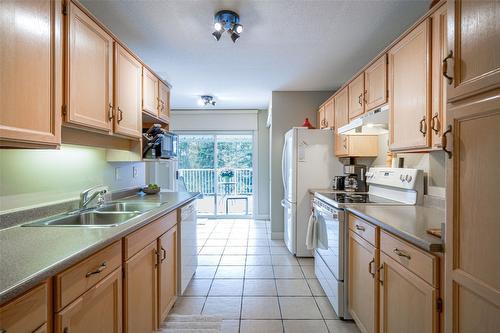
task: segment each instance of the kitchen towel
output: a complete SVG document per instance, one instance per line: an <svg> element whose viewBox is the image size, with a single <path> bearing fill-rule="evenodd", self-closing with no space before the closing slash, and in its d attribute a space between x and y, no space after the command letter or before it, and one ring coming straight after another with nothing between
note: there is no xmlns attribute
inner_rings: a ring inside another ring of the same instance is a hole
<svg viewBox="0 0 500 333"><path fill-rule="evenodd" d="M308 224L306 238L306 245L307 249L312 250L316 248L323 249L328 249L328 240L326 230L326 225L323 218L318 218L314 212L312 212L309 219Z"/></svg>
<svg viewBox="0 0 500 333"><path fill-rule="evenodd" d="M222 318L221 316L211 315L177 315L173 314L168 316L165 322L161 326L158 333L217 333L221 332Z"/></svg>

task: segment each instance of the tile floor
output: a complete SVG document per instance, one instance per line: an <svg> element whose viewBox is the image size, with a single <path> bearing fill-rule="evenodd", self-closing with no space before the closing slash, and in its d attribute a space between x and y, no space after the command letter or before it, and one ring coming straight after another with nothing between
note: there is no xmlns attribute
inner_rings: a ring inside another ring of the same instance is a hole
<svg viewBox="0 0 500 333"><path fill-rule="evenodd" d="M356 325L351 322L339 320L324 293L314 274L313 259L296 258L290 254L282 241L270 239L269 221L241 219L229 219L217 220L199 219L198 224L199 266L195 276L183 296L179 297L171 313L182 314L216 314L224 317L223 333L303 333L359 333Z"/></svg>

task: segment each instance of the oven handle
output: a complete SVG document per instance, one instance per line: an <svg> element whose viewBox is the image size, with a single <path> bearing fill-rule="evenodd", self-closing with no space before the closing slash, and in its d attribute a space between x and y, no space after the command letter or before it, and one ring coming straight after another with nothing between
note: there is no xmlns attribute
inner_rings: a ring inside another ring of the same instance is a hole
<svg viewBox="0 0 500 333"><path fill-rule="evenodd" d="M332 212L321 207L322 206L317 205L313 205L313 208L320 213L322 213L324 215L332 216L333 219L338 220L338 213L336 212Z"/></svg>

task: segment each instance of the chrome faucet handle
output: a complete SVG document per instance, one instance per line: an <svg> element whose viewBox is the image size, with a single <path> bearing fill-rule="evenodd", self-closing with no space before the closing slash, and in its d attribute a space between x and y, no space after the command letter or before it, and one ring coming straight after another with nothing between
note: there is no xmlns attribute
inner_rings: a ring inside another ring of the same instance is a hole
<svg viewBox="0 0 500 333"><path fill-rule="evenodd" d="M106 189L104 185L98 185L100 186L95 186L87 189L81 192L80 195L80 203L79 205L80 209L85 208L94 198L98 197L97 205L102 205L104 202L104 196L107 192L107 187ZM95 190L97 191L93 192L90 196L90 193ZM102 189L100 190L97 189Z"/></svg>

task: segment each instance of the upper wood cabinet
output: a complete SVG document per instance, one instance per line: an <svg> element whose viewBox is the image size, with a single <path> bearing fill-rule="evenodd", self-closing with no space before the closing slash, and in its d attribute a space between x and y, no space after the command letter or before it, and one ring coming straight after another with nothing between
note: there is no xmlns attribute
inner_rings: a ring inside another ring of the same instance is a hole
<svg viewBox="0 0 500 333"><path fill-rule="evenodd" d="M112 128L113 108L113 38L72 2L69 2L67 13L67 26L66 37L68 46L66 50L66 90L65 103L67 107L65 111L65 122L85 126L110 132Z"/></svg>
<svg viewBox="0 0 500 333"><path fill-rule="evenodd" d="M448 90L448 100L453 101L495 88L500 86L500 27L498 23L500 19L500 2L496 0L473 1L469 0L456 0L448 2L448 26L449 30L448 36L450 55L451 59L443 60L450 65L446 70L446 74L453 78Z"/></svg>
<svg viewBox="0 0 500 333"><path fill-rule="evenodd" d="M325 115L325 109L323 104L318 110L317 113L317 128L321 129L325 127L326 120Z"/></svg>
<svg viewBox="0 0 500 333"><path fill-rule="evenodd" d="M338 133L335 137L335 152L336 156L341 157L376 157L378 154L378 136L374 135L338 135Z"/></svg>
<svg viewBox="0 0 500 333"><path fill-rule="evenodd" d="M159 118L164 121L169 122L170 118L170 89L167 85L160 81L159 86L159 101L158 110Z"/></svg>
<svg viewBox="0 0 500 333"><path fill-rule="evenodd" d="M177 291L177 226L176 225L158 239L158 245L161 257L158 272L158 326L165 320L176 299Z"/></svg>
<svg viewBox="0 0 500 333"><path fill-rule="evenodd" d="M355 119L361 115L365 112L365 106L364 97L365 93L364 76L365 75L361 74L353 80L348 86L348 93L349 97L348 110L349 120Z"/></svg>
<svg viewBox="0 0 500 333"><path fill-rule="evenodd" d="M388 51L389 61L390 125L390 150L424 149L430 146L429 118L431 107L431 62L431 23L430 19L426 19Z"/></svg>
<svg viewBox="0 0 500 333"><path fill-rule="evenodd" d="M108 275L102 280L62 310L55 315L55 333L98 332L122 333L122 273L120 267Z"/></svg>
<svg viewBox="0 0 500 333"><path fill-rule="evenodd" d="M335 99L331 98L324 104L325 116L326 123L325 123L327 128L334 128L335 125L334 120L334 100Z"/></svg>
<svg viewBox="0 0 500 333"><path fill-rule="evenodd" d="M341 90L340 92L336 94L334 98L335 126L336 132L341 127L345 125L349 122L349 116L348 112L349 108L348 91L347 87Z"/></svg>
<svg viewBox="0 0 500 333"><path fill-rule="evenodd" d="M387 56L388 55L384 54L364 71L364 82L365 88L364 95L365 111L369 111L387 103L388 92L387 81Z"/></svg>
<svg viewBox="0 0 500 333"><path fill-rule="evenodd" d="M144 66L142 69L142 110L158 118L158 113L160 108L159 91L159 81L157 77L146 68Z"/></svg>
<svg viewBox="0 0 500 333"><path fill-rule="evenodd" d="M114 129L115 133L137 138L141 137L142 129L141 94L142 66L139 61L122 47L115 43L115 99L116 114L114 118Z"/></svg>
<svg viewBox="0 0 500 333"><path fill-rule="evenodd" d="M60 144L61 140L62 75L62 43L61 36L62 32L61 1L57 0L23 1L7 0L1 2L0 7L2 18L0 22L0 46L2 53L0 60L0 146L21 147L54 147Z"/></svg>

